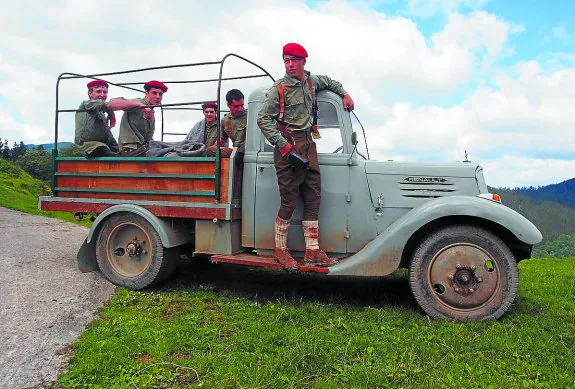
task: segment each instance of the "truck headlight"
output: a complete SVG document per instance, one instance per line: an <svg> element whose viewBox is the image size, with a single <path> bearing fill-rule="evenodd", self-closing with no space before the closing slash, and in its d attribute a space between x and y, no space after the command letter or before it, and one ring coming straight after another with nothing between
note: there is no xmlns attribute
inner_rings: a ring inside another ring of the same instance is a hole
<svg viewBox="0 0 575 389"><path fill-rule="evenodd" d="M497 194L493 193L483 193L476 196L478 197L502 204L501 196Z"/></svg>

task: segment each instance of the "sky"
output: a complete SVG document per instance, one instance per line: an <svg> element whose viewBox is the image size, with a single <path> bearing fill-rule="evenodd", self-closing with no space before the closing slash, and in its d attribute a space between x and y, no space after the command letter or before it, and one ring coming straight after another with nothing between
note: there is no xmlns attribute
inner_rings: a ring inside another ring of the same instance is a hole
<svg viewBox="0 0 575 389"><path fill-rule="evenodd" d="M0 138L37 144L53 142L56 81L60 73L92 74L148 67L221 60L227 53L236 53L262 66L277 79L284 74L280 48L287 42L300 42L310 54L305 68L315 74L326 74L342 83L355 101L356 112L365 128L371 159L440 162L468 159L483 165L488 185L506 187L547 185L575 177L575 1L562 0L547 2L531 0L371 0L213 1L109 1L87 2L54 0L50 2L23 0L4 3L0 22ZM156 71L106 78L113 82L142 82L152 79L168 80L218 77L218 68L208 67L172 71ZM212 99L217 93L213 84L172 84L164 97L164 104ZM64 80L59 87L60 109L74 109L87 97L86 80ZM201 116L199 111L170 111L165 118L166 132L186 133ZM262 78L228 82L222 88L240 87L247 96L256 87L270 86L271 80ZM74 141L73 113L59 115L59 141ZM233 58L224 72L225 77L258 73ZM109 97L142 97L141 93L110 86Z"/></svg>

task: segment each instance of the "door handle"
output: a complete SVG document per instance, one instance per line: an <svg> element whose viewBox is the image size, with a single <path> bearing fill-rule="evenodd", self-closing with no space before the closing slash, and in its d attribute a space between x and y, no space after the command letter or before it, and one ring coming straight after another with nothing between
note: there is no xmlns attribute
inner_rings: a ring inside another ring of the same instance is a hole
<svg viewBox="0 0 575 389"><path fill-rule="evenodd" d="M261 166L257 168L260 170L258 171L263 172L265 168L266 167Z"/></svg>

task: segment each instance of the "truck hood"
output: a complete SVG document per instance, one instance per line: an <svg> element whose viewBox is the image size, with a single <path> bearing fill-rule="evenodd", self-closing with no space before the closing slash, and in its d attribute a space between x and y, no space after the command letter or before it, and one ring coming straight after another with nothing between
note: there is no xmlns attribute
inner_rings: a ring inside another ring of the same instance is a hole
<svg viewBox="0 0 575 389"><path fill-rule="evenodd" d="M477 164L465 162L453 163L432 163L400 162L390 161L386 162L372 161L365 161L365 168L372 204L376 207L380 206L389 207L414 208L429 200L436 198L455 195L476 195L480 193L477 177L482 168Z"/></svg>

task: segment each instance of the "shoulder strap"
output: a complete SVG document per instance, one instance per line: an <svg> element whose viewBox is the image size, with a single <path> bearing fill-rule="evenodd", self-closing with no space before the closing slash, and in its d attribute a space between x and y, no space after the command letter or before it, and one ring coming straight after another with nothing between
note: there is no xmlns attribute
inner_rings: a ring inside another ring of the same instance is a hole
<svg viewBox="0 0 575 389"><path fill-rule="evenodd" d="M279 114L278 121L283 121L284 117L285 109L285 99L284 86L283 82L280 82L276 87L278 92L279 98L280 111Z"/></svg>
<svg viewBox="0 0 575 389"><path fill-rule="evenodd" d="M317 114L318 108L316 99L311 79L311 77L307 78L307 83L310 93L312 105L312 110L313 120L311 130L311 134L314 139L322 138L317 127L317 118L318 118Z"/></svg>
<svg viewBox="0 0 575 389"><path fill-rule="evenodd" d="M309 78L307 79L307 83L310 93L312 102L316 101L315 100L314 90L313 87L312 83L311 78Z"/></svg>

